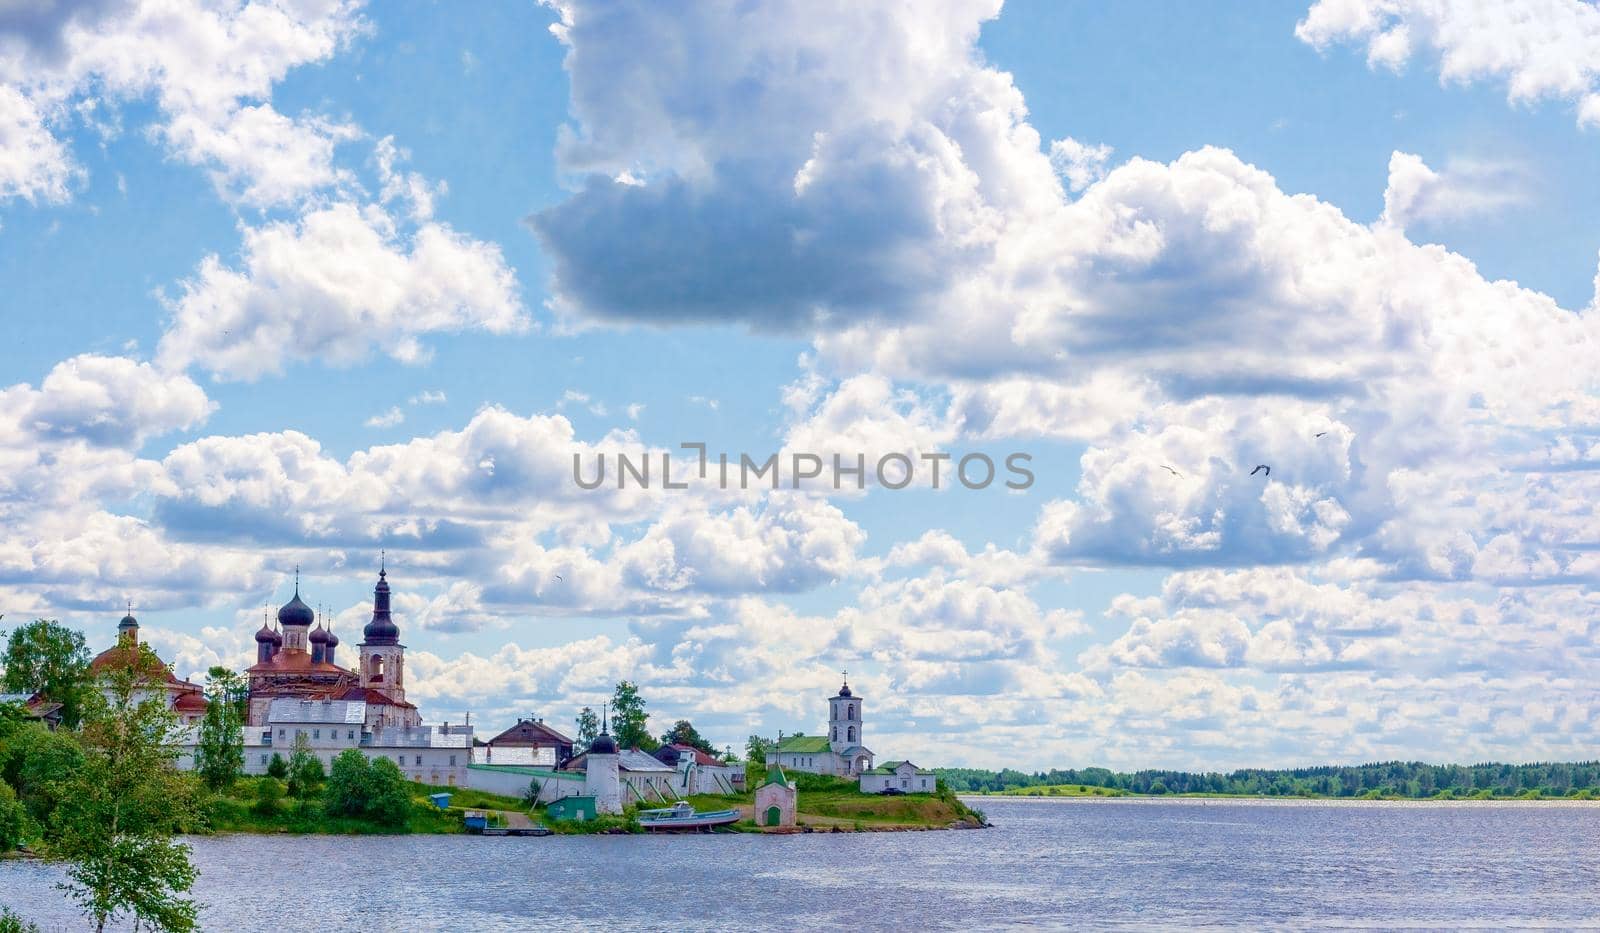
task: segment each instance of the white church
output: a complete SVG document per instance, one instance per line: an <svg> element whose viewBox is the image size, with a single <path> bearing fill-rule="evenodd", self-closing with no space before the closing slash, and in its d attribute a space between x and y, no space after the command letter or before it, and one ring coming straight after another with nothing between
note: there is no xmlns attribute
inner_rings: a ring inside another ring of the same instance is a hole
<svg viewBox="0 0 1600 933"><path fill-rule="evenodd" d="M786 770L831 775L846 778L856 778L872 770L874 755L863 743L863 699L855 695L848 684L847 675L838 693L829 699L829 721L827 734L819 736L796 735L780 739L778 745L768 754L766 763Z"/></svg>

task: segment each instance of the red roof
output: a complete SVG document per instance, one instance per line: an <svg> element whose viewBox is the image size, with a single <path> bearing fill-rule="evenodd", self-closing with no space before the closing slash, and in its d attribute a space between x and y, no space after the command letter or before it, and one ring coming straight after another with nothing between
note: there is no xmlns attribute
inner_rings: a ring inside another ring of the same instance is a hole
<svg viewBox="0 0 1600 933"><path fill-rule="evenodd" d="M344 674L352 674L353 672L334 664L323 661L314 661L308 652L298 650L292 651L285 650L277 652L269 661L256 663L247 669L247 673L303 673L314 672Z"/></svg>
<svg viewBox="0 0 1600 933"><path fill-rule="evenodd" d="M177 696L174 702L174 710L190 712L204 712L208 707L208 702L199 691L185 691Z"/></svg>
<svg viewBox="0 0 1600 933"><path fill-rule="evenodd" d="M388 705L403 708L415 708L414 704L408 702L395 700L379 691L372 688L355 686L347 689L342 693L331 697L332 699L350 701L364 701L370 705Z"/></svg>
<svg viewBox="0 0 1600 933"><path fill-rule="evenodd" d="M90 672L97 675L119 668L130 667L135 654L136 648L128 643L120 642L116 645L101 652L92 659L89 666ZM178 678L163 661L161 665L164 675L167 685L191 688L198 690L199 686Z"/></svg>
<svg viewBox="0 0 1600 933"><path fill-rule="evenodd" d="M700 749L686 744L674 743L667 747L677 750L681 753L692 753L697 764L708 766L721 766L723 762Z"/></svg>
<svg viewBox="0 0 1600 933"><path fill-rule="evenodd" d="M507 747L536 747L569 746L574 745L573 740L539 720L520 719L517 723L489 741L489 744Z"/></svg>

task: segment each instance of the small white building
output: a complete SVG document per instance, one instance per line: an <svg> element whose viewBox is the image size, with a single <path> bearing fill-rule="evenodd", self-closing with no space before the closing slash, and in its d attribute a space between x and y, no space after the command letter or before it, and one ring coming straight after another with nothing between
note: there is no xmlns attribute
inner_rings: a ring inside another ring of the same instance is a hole
<svg viewBox="0 0 1600 933"><path fill-rule="evenodd" d="M791 827L797 824L797 789L779 766L774 765L769 768L765 781L755 790L753 811L755 822L762 827Z"/></svg>
<svg viewBox="0 0 1600 933"><path fill-rule="evenodd" d="M936 790L937 778L933 771L920 768L909 761L890 761L861 775L860 780L860 790L864 793L879 793L892 789L907 793L932 793Z"/></svg>
<svg viewBox="0 0 1600 933"><path fill-rule="evenodd" d="M245 771L249 774L265 774L274 753L288 760L300 741L322 761L325 770L330 769L334 758L347 749L356 748L369 759L386 758L394 762L409 780L437 786L464 786L472 749L472 728L466 725L368 728L366 702L357 700L311 700L280 698L270 701L264 726L248 726L245 731Z"/></svg>

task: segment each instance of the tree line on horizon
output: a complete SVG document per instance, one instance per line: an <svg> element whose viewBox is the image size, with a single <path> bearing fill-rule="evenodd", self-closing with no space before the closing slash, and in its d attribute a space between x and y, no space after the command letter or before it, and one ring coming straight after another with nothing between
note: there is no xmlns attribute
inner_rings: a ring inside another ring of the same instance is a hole
<svg viewBox="0 0 1600 933"><path fill-rule="evenodd" d="M1513 764L1492 762L1469 765L1436 765L1423 762L1386 761L1352 766L1321 766L1287 769L1241 769L1229 772L1196 772L1154 769L1124 772L1097 767L1029 772L1012 769L993 770L962 768L934 769L957 792L991 792L1062 785L1098 787L1138 794L1220 794L1349 798L1372 796L1414 798L1494 796L1498 797L1600 795L1600 761Z"/></svg>

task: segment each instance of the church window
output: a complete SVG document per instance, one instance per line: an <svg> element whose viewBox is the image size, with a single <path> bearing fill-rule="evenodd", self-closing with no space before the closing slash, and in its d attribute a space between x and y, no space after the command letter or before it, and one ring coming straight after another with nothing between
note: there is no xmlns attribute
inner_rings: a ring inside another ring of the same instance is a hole
<svg viewBox="0 0 1600 933"><path fill-rule="evenodd" d="M848 735L847 740L853 742L856 740L855 728L852 726L848 728Z"/></svg>
<svg viewBox="0 0 1600 933"><path fill-rule="evenodd" d="M313 729L313 739L320 740L320 729Z"/></svg>
<svg viewBox="0 0 1600 933"><path fill-rule="evenodd" d="M838 737L838 730L836 725L832 729L832 739L837 741Z"/></svg>
<svg viewBox="0 0 1600 933"><path fill-rule="evenodd" d="M847 705L847 719L851 720L855 720L855 708L853 704Z"/></svg>

